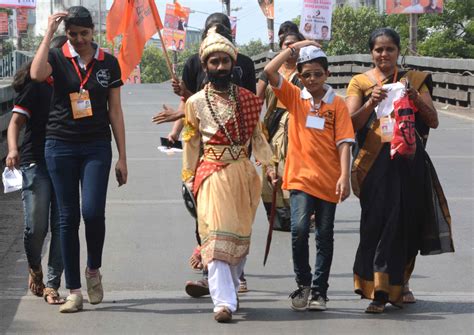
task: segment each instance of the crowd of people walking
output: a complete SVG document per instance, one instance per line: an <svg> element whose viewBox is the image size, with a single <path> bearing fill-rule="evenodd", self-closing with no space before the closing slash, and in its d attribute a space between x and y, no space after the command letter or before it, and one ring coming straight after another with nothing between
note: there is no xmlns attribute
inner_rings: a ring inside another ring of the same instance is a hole
<svg viewBox="0 0 474 335"><path fill-rule="evenodd" d="M294 23L288 21L281 25L278 35L281 51L267 64L257 80L252 60L238 51L232 39L228 16L215 12L206 20L199 52L187 59L181 80L173 80L173 90L181 99L177 110L167 107L151 119L154 123L175 122L169 136L170 141L184 140L182 177L188 199L194 200L199 244L191 256L189 265L204 272L202 280L185 282L185 290L191 297L212 296L214 319L218 322L230 322L239 305L239 293L248 290L244 269L251 242L252 227L261 198L269 218L275 216L274 228L290 232L287 245L291 247L296 289L290 293L290 307L297 311L327 309L331 265L333 261L335 208L349 196L351 187L360 201L360 240L353 267L355 293L370 301L366 313L383 313L387 303L399 306L417 301L408 284L418 256L453 252L450 215L442 189L425 147L430 129L438 128L438 117L431 98L432 84L430 74L400 68L397 62L401 49L399 35L389 27L373 31L368 42L373 68L352 78L344 100L326 82L330 75L328 57L316 41L306 40ZM111 137L115 139L118 153L115 174L119 187L127 182L127 165L124 124L120 92L122 84L120 67L115 57L104 52L94 41L94 26L89 10L75 5L67 11L51 15L46 33L33 60L15 75L14 87L18 94L8 130L9 151L6 161L8 168L20 167L23 177L23 197L25 222L24 241L28 264L30 291L50 304L58 304L61 313L74 313L83 309L78 229L81 217L84 223L87 248L87 266L84 272L89 304L100 304L104 297L101 269L105 232L105 206L112 158ZM386 115L380 116L376 108L390 96L386 84L404 84L404 95ZM43 281L41 250L49 227L51 236L46 288ZM316 252L314 272L310 265L309 235L312 224L315 232ZM63 268L68 296L64 300L58 292ZM26 124L25 140L19 152L18 140L20 128ZM53 38L63 21L66 36ZM257 173L256 165L262 165L262 176Z"/></svg>

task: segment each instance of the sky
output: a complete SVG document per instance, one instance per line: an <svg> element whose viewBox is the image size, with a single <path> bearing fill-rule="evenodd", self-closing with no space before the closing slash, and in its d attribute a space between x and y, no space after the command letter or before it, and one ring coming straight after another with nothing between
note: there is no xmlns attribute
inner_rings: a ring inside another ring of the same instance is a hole
<svg viewBox="0 0 474 335"><path fill-rule="evenodd" d="M236 40L237 44L245 44L252 40L256 40L261 39L265 44L268 40L266 19L261 11L257 0L231 0L231 9L239 9L231 12L232 16L237 16L237 33ZM220 0L179 0L179 3L183 6L191 8L196 13L191 13L188 24L190 27L202 29L207 16L215 12L222 12L223 8L222 4ZM300 15L302 8L303 0L274 0L275 4L275 33L277 32L280 24L286 20L290 20ZM172 0L156 0L157 8L163 21L164 17L166 3L172 3ZM107 6L110 7L113 1L107 0Z"/></svg>

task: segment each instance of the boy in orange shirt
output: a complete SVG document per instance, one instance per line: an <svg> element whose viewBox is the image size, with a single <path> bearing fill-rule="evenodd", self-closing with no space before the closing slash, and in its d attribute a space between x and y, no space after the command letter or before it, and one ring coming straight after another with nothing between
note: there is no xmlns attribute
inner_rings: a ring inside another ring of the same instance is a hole
<svg viewBox="0 0 474 335"><path fill-rule="evenodd" d="M326 310L328 281L333 254L334 240L334 221L336 204L345 200L350 194L349 178L350 158L350 148L355 139L351 120L344 100L336 95L330 86L324 83L329 75L327 57L315 42L306 40L295 43L290 47L284 50L265 67L264 71L277 97L287 108L290 114L288 130L289 144L283 179L283 188L290 191L292 250L294 270L298 287L291 295L291 308L295 310ZM287 82L277 71L286 60L299 52L297 68L299 78L304 86L303 90ZM311 215L316 213L316 260L314 278L311 272L308 241ZM276 180L274 172L269 172L275 185Z"/></svg>

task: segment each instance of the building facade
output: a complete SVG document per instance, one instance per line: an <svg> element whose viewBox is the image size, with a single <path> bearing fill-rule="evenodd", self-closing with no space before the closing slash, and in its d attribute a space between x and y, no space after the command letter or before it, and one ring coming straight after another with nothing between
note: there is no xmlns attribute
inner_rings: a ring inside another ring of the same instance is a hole
<svg viewBox="0 0 474 335"><path fill-rule="evenodd" d="M32 10L33 13L34 11L35 21L32 28L36 36L44 34L47 28L48 21L48 17L53 13L67 10L68 7L80 5L88 8L92 15L95 26L96 32L104 32L107 12L106 7L106 0L37 0L36 10Z"/></svg>

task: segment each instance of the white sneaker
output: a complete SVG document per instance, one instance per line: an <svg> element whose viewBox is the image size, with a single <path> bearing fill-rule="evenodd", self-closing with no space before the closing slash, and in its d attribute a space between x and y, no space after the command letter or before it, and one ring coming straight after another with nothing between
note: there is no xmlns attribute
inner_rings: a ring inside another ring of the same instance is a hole
<svg viewBox="0 0 474 335"><path fill-rule="evenodd" d="M83 299L82 295L72 294L66 298L66 302L59 307L59 308L60 313L74 313L79 311L83 309Z"/></svg>
<svg viewBox="0 0 474 335"><path fill-rule="evenodd" d="M323 311L327 309L326 304L326 299L320 295L318 294L315 295L313 294L309 302L308 307L309 310L314 310Z"/></svg>
<svg viewBox="0 0 474 335"><path fill-rule="evenodd" d="M87 269L86 268L85 275L88 295L90 304L98 304L102 302L104 293L103 292L103 287L101 282L102 276L100 272L95 276L90 276L87 271Z"/></svg>

